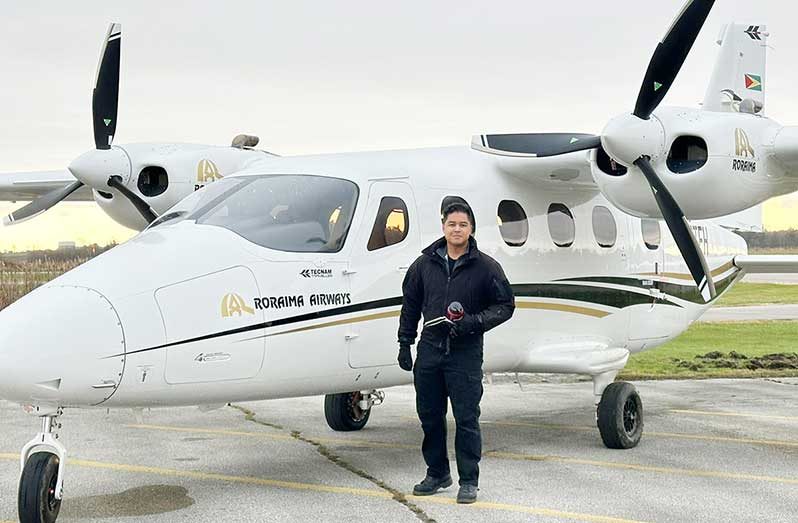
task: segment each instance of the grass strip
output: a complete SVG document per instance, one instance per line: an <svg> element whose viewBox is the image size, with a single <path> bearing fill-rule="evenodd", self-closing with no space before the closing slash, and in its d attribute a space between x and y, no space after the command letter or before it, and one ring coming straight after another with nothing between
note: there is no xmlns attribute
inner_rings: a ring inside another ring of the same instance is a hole
<svg viewBox="0 0 798 523"><path fill-rule="evenodd" d="M678 379L791 377L798 376L798 368L789 368L790 361L798 361L798 321L754 321L748 322L695 323L681 336L663 345L648 351L632 355L625 369L620 373L619 378L628 380L637 379ZM776 365L773 361L781 361L782 368L767 368ZM762 358L772 354L781 354L779 358ZM763 368L748 368L762 364Z"/></svg>
<svg viewBox="0 0 798 523"><path fill-rule="evenodd" d="M735 285L719 300L715 306L724 307L771 304L794 304L798 303L798 285L766 283L754 283L742 282Z"/></svg>

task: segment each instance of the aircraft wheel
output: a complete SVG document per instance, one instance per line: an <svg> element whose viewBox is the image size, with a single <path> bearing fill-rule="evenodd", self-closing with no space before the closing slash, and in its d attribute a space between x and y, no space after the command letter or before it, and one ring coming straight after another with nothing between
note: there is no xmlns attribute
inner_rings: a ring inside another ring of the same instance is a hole
<svg viewBox="0 0 798 523"><path fill-rule="evenodd" d="M21 523L52 523L56 521L61 505L61 500L56 499L55 492L59 466L59 457L49 452L36 452L28 458L20 478L18 498L18 514Z"/></svg>
<svg viewBox="0 0 798 523"><path fill-rule="evenodd" d="M370 416L371 409L364 410L360 408L359 403L362 399L362 395L360 391L346 393L332 394L326 395L324 408L326 420L330 428L336 431L354 431L362 429L366 424Z"/></svg>
<svg viewBox="0 0 798 523"><path fill-rule="evenodd" d="M635 447L640 441L643 431L643 408L641 399L634 386L626 382L614 382L605 389L598 407L597 416L598 427L603 441L606 447L616 449L626 449Z"/></svg>

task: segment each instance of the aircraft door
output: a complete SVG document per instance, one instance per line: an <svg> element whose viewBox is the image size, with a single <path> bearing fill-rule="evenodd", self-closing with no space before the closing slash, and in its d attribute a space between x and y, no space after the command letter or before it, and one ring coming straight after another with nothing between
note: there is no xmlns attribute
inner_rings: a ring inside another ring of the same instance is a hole
<svg viewBox="0 0 798 523"><path fill-rule="evenodd" d="M396 181L376 181L370 186L367 210L351 253L351 260L349 273L353 302L369 304L347 326L346 338L348 347L349 365L354 368L396 365L398 319L401 303L401 285L408 268L421 252L419 219L411 187L407 183Z"/></svg>
<svg viewBox="0 0 798 523"><path fill-rule="evenodd" d="M165 379L169 384L178 384L247 379L257 375L263 364L265 343L263 338L253 337L251 332L217 336L222 333L260 324L264 321L263 311L254 306L254 301L259 293L254 275L247 267L237 266L158 289L155 295L163 319L166 335L166 342L173 345L167 348ZM197 340L187 343L178 342L192 339Z"/></svg>

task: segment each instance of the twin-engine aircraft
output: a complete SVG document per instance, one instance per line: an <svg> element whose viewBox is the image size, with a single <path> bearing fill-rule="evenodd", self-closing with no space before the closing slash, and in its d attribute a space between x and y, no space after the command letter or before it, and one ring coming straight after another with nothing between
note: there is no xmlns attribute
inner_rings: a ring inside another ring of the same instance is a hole
<svg viewBox="0 0 798 523"><path fill-rule="evenodd" d="M643 434L643 405L633 385L613 381L631 354L656 347L680 334L747 272L798 271L796 257L749 256L743 238L706 220L734 213L798 188L798 127L784 127L764 116L766 34L764 26L728 24L720 35L721 52L702 109L660 107L714 3L707 0L688 1L654 52L632 111L611 119L601 134L525 134L476 136L469 147L291 157L283 158L252 149L256 140L242 136L231 148L161 144L114 146L121 28L112 24L105 44L93 99L95 148L69 165L76 180L19 186L19 194L44 194L9 216L9 222L30 218L68 196L89 190L100 206L121 223L144 230L134 238L33 291L0 312L0 397L27 405L42 419L42 431L22 449L18 512L22 521L55 521L62 500L66 450L55 434L56 421L66 408L198 405L324 394L326 422L336 431L364 428L385 387L410 383L413 376L396 366L396 337L403 275L422 248L440 236L440 211L448 202L464 200L474 209L478 245L502 264L515 292L517 308L514 318L487 336L484 371L580 373L593 378L599 433L608 448L634 448Z"/></svg>

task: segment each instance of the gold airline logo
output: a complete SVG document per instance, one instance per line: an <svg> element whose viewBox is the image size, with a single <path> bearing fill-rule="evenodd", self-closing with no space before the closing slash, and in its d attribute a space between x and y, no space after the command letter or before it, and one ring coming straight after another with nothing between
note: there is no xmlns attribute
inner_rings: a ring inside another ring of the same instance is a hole
<svg viewBox="0 0 798 523"><path fill-rule="evenodd" d="M254 314L254 309L248 306L243 298L239 295L235 293L228 293L223 298L221 304L221 314L223 318L230 317L234 315L242 316L245 314Z"/></svg>
<svg viewBox="0 0 798 523"><path fill-rule="evenodd" d="M205 186L205 184L219 180L223 177L215 163L208 159L202 159L197 166L197 182L195 185L195 191Z"/></svg>
<svg viewBox="0 0 798 523"><path fill-rule="evenodd" d="M735 153L736 157L751 158L755 156L754 150L747 135L744 130L740 128L735 128Z"/></svg>

